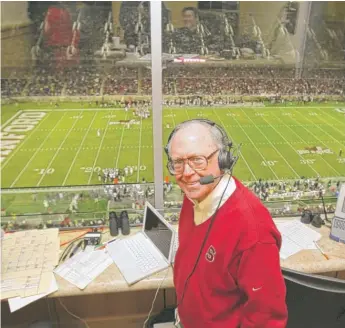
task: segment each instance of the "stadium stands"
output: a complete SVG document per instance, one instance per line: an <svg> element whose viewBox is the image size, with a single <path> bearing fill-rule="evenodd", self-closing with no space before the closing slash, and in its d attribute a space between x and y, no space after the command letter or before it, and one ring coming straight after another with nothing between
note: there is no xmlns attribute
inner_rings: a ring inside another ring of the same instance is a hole
<svg viewBox="0 0 345 328"><path fill-rule="evenodd" d="M278 68L268 66L267 68L215 68L198 70L194 68L168 69L164 72L164 94L171 95L207 95L211 96L228 95L272 95L276 96L283 95L345 95L345 70L313 69L305 72L305 77L298 79L294 79L294 69ZM81 65L76 67L67 69L65 74L52 72L51 68L41 67L35 69L28 85L26 79L3 79L1 89L3 97L21 96L26 86L28 96L61 96L62 90L66 89L65 96L96 96L101 94L102 86L104 95L133 95L138 94L138 69L121 67L112 70L108 73L100 70L97 66ZM151 79L146 71L141 84L141 95L151 95Z"/></svg>

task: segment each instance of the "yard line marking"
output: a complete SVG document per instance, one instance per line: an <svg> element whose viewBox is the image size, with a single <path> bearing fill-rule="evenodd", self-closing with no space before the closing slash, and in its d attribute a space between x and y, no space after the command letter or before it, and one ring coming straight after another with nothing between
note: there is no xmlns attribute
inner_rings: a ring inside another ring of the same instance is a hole
<svg viewBox="0 0 345 328"><path fill-rule="evenodd" d="M41 177L36 186L37 187L38 187L46 175L46 173L55 159L62 147L65 142L70 134L73 130L74 126L79 122L79 119L75 119L75 121L72 126L71 128L65 136L65 137L52 158L49 163L44 173Z"/></svg>
<svg viewBox="0 0 345 328"><path fill-rule="evenodd" d="M214 109L213 110L218 119L221 123L225 131L226 131L234 145L237 147L237 145L234 139L234 138L231 137L228 130L226 128L223 122ZM241 151L240 153L239 151L240 155L247 166L255 181L257 180L257 179L254 173L250 167L248 163L244 157Z"/></svg>
<svg viewBox="0 0 345 328"><path fill-rule="evenodd" d="M260 132L279 154L290 168L294 173L297 177L298 178L300 178L300 176L289 163L276 147L274 145L266 136L261 130L261 129L257 127L255 123L247 113L241 109L241 110L253 123L257 130L261 131ZM263 116L262 117L263 119Z"/></svg>
<svg viewBox="0 0 345 328"><path fill-rule="evenodd" d="M250 141L253 145L254 147L265 162L267 162L267 160L266 159L258 149L254 143L246 132L241 125L240 127ZM279 179L279 178L273 170L271 166L268 166L268 167L274 175L275 176L278 181ZM233 116L234 120L239 124L239 122L237 120L235 116ZM229 113L231 112L229 111L228 111Z"/></svg>
<svg viewBox="0 0 345 328"><path fill-rule="evenodd" d="M341 143L335 138L326 131L321 129L320 127L316 125L318 129L319 129L324 133L331 137L333 139L343 147L344 145ZM312 123L312 121L305 116L304 116L306 120L307 120Z"/></svg>
<svg viewBox="0 0 345 328"><path fill-rule="evenodd" d="M86 133L85 133L80 145L69 168L69 169L62 184L62 186L64 186L70 173L79 153L81 150L85 140L95 119L97 114L97 112L96 111L91 122L88 128Z"/></svg>
<svg viewBox="0 0 345 328"><path fill-rule="evenodd" d="M117 156L115 164L115 167L116 169L118 164L120 152L122 144L125 127L125 125L124 123L121 136L119 145L118 150ZM125 120L127 120L128 112L126 112Z"/></svg>
<svg viewBox="0 0 345 328"><path fill-rule="evenodd" d="M318 119L323 120L321 121L325 122L325 124L329 126L333 129L338 131L342 136L345 136L344 131L342 131L336 128L323 119L322 117L318 116Z"/></svg>
<svg viewBox="0 0 345 328"><path fill-rule="evenodd" d="M174 127L175 129L176 125L176 124L173 111L172 110L171 108L170 110L172 119Z"/></svg>
<svg viewBox="0 0 345 328"><path fill-rule="evenodd" d="M64 118L65 114L64 115L60 117L60 118L52 129L42 142L35 152L31 157L29 161L27 162L25 166L21 171L16 178L12 183L10 186L11 189L16 183L33 160L37 154L43 146L46 141L55 130L55 129L63 118Z"/></svg>
<svg viewBox="0 0 345 328"><path fill-rule="evenodd" d="M337 122L338 125L339 123L339 122L337 118L326 111L322 111L322 108L317 108L316 110L320 111L322 114L325 114L329 117ZM335 113L335 111L332 112ZM341 114L340 115L341 117Z"/></svg>
<svg viewBox="0 0 345 328"><path fill-rule="evenodd" d="M315 140L316 139L322 144L327 147L319 138L308 129L303 126L304 125L298 125L300 126L308 133L314 136ZM320 156L321 160L322 158L323 160L338 176L342 176L338 171L323 158L323 156ZM298 123L298 121L292 117L289 118L291 119ZM295 134L302 140L303 140L298 134L294 131ZM293 131L291 128L290 129Z"/></svg>
<svg viewBox="0 0 345 328"><path fill-rule="evenodd" d="M139 143L139 151L138 156L137 173L137 183L139 183L140 166L141 151L141 147L142 131L142 126L143 122L142 121L142 116L141 118L140 130Z"/></svg>
<svg viewBox="0 0 345 328"><path fill-rule="evenodd" d="M2 130L5 127L18 116L21 114L22 114L23 110L19 110L16 114L9 118L5 123L1 125L0 129Z"/></svg>
<svg viewBox="0 0 345 328"><path fill-rule="evenodd" d="M272 106L268 107L259 107L256 109L273 109L275 108L288 110L297 108L302 109L316 109L319 107L315 106L295 106L289 107L275 106ZM337 106L322 106L322 108L326 108L333 109Z"/></svg>
<svg viewBox="0 0 345 328"><path fill-rule="evenodd" d="M189 120L190 120L190 117L188 112L186 108L184 108L184 110L187 115ZM171 110L172 112L172 109Z"/></svg>
<svg viewBox="0 0 345 328"><path fill-rule="evenodd" d="M84 112L91 111L123 111L123 108L116 107L110 108L91 107L89 108L72 108L68 109L68 108L63 109L59 108L49 109L45 109L42 111L47 111L62 112L66 111L68 112L72 112L77 111L75 112L86 111ZM39 111L36 109L25 109L25 111Z"/></svg>
<svg viewBox="0 0 345 328"><path fill-rule="evenodd" d="M271 125L274 130L283 138L286 142L296 153L302 160L304 160L303 156L300 154L298 152L291 144L279 131L275 129L273 125ZM318 175L316 176L321 176L310 164L306 164ZM273 112L272 115L278 119L283 122L280 118L278 118ZM288 125L288 128L294 132L293 129L291 129ZM296 132L295 134L297 135Z"/></svg>
<svg viewBox="0 0 345 328"><path fill-rule="evenodd" d="M93 171L95 167L100 153L102 148L103 143L105 136L107 133L109 125L109 123L112 118L113 112L111 112L110 116L107 121L107 124L105 128L104 132L102 136L101 142L100 142L96 156L94 162L93 160L92 171L90 173L89 180L87 182L88 186L90 184L92 176L94 172Z"/></svg>
<svg viewBox="0 0 345 328"><path fill-rule="evenodd" d="M102 148L103 142L105 138L109 125L109 123L112 118L112 113L111 113L109 118L108 118L106 126L99 145L97 153L92 166L92 171L90 173L88 181L88 185L90 184L94 171L95 166L97 162L100 152Z"/></svg>
<svg viewBox="0 0 345 328"><path fill-rule="evenodd" d="M7 158L7 159L2 165L2 169L9 163L12 158L30 138L32 134L36 131L36 128L42 124L46 119L49 115L45 115L45 116L38 124L34 129L30 131L30 133L25 136L25 138L14 150Z"/></svg>

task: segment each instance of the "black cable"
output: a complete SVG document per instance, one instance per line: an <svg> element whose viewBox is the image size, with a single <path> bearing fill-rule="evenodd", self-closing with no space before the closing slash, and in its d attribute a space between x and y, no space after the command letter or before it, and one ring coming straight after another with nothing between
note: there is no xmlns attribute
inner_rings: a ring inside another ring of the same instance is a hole
<svg viewBox="0 0 345 328"><path fill-rule="evenodd" d="M182 302L184 298L186 288L190 278L192 277L199 261L201 254L208 238L208 236L210 232L216 217L222 201L226 190L227 190L229 184L232 177L231 173L228 179L226 187L225 187L218 204L216 209L213 215L210 220L212 220L211 221L202 244L199 251L198 255L192 270L185 280L185 283L183 289L182 296L180 300L176 306L178 309L178 307ZM177 294L176 297L177 299Z"/></svg>
<svg viewBox="0 0 345 328"><path fill-rule="evenodd" d="M329 218L328 220L327 211L325 205L324 199L323 196L322 191L320 191L320 195L322 202L324 212L325 218L326 221L331 223L332 222Z"/></svg>
<svg viewBox="0 0 345 328"><path fill-rule="evenodd" d="M56 323L57 321L58 328L60 328L60 318L57 311L56 303L56 299L54 298L53 300L54 310L56 318Z"/></svg>
<svg viewBox="0 0 345 328"><path fill-rule="evenodd" d="M166 290L164 287L163 292L163 300L164 310L166 307Z"/></svg>
<svg viewBox="0 0 345 328"><path fill-rule="evenodd" d="M73 242L71 242L64 250L59 259L59 261L60 263L62 259L68 250L70 250L72 245L75 243Z"/></svg>
<svg viewBox="0 0 345 328"><path fill-rule="evenodd" d="M64 250L61 256L60 257L59 262L63 261L63 259L64 261L68 253L66 255L66 252L71 250L72 247L75 243L76 242L82 238L84 238L84 236L82 236L78 238L71 242Z"/></svg>
<svg viewBox="0 0 345 328"><path fill-rule="evenodd" d="M80 241L73 249L70 253L69 257L71 257L76 254L79 249L80 248L85 249L81 246L84 244L85 240L84 239Z"/></svg>
<svg viewBox="0 0 345 328"><path fill-rule="evenodd" d="M45 298L46 303L47 305L49 316L49 321L52 322L53 320L51 311L50 306L50 302L48 298Z"/></svg>

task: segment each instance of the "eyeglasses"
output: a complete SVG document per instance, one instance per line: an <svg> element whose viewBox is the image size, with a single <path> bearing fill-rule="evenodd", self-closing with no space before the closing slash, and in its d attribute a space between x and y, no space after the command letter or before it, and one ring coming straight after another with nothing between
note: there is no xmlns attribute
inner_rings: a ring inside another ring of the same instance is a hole
<svg viewBox="0 0 345 328"><path fill-rule="evenodd" d="M220 149L217 149L208 156L203 156L201 155L189 157L190 158L185 159L169 160L167 166L169 171L172 175L181 174L182 174L184 170L185 162L187 162L190 167L195 171L200 171L206 169L208 165L208 163L212 156L217 153Z"/></svg>

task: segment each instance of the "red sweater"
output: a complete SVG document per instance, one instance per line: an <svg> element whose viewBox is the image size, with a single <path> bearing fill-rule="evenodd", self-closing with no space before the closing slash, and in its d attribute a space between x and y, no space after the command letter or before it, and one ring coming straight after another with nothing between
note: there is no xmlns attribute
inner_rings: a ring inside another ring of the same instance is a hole
<svg viewBox="0 0 345 328"><path fill-rule="evenodd" d="M178 305L178 311L183 328L271 328L285 327L287 323L287 309L285 301L286 289L280 266L279 251L281 244L281 237L268 211L254 195L236 179L236 190L220 208L196 268L187 285L182 303ZM181 299L185 282L194 265L211 219L195 227L193 216L193 203L186 197L182 207L179 224L179 248L175 258L174 279L178 304Z"/></svg>

